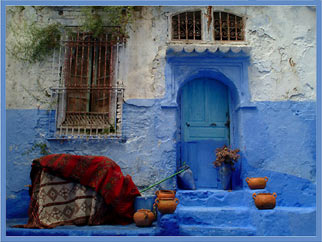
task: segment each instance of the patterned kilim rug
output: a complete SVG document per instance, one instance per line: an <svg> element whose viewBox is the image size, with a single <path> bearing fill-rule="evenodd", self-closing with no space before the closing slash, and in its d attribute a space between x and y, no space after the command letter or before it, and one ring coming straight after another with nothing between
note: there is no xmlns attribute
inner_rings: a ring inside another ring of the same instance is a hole
<svg viewBox="0 0 322 242"><path fill-rule="evenodd" d="M32 183L30 190L31 197L28 214L29 218L28 223L24 225L16 225L13 227L28 228L53 228L60 225L88 225L111 224L128 224L133 222L134 204L135 197L141 195L129 175L123 176L120 167L112 160L106 157L98 156L80 156L65 154L54 154L39 158L33 161L31 173L30 175Z"/></svg>

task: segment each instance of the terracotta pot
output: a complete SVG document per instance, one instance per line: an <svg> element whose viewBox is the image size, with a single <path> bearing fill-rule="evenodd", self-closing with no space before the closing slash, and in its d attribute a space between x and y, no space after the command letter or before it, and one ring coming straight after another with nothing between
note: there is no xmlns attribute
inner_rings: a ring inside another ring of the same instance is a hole
<svg viewBox="0 0 322 242"><path fill-rule="evenodd" d="M155 192L155 193L157 197L157 198L161 199L168 198L174 198L176 193L176 191L172 190L159 190Z"/></svg>
<svg viewBox="0 0 322 242"><path fill-rule="evenodd" d="M146 209L139 209L134 215L133 217L134 221L138 227L146 227L151 226L155 218L153 213L150 210Z"/></svg>
<svg viewBox="0 0 322 242"><path fill-rule="evenodd" d="M160 213L165 214L170 214L174 213L179 202L178 198L166 198L160 199L158 197L155 201L155 202Z"/></svg>
<svg viewBox="0 0 322 242"><path fill-rule="evenodd" d="M268 178L267 177L261 178L263 177L253 178L248 178L247 176L246 181L247 182L250 189L264 189L266 187L266 183L268 180Z"/></svg>
<svg viewBox="0 0 322 242"><path fill-rule="evenodd" d="M253 193L253 197L255 204L258 209L273 209L276 205L276 199L277 195L276 193L270 194L272 193L258 193L260 194Z"/></svg>

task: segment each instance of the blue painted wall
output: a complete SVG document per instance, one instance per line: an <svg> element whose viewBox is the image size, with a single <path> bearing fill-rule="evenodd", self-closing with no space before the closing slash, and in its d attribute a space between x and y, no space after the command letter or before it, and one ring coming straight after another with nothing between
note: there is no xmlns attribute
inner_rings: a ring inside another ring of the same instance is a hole
<svg viewBox="0 0 322 242"><path fill-rule="evenodd" d="M63 141L45 139L53 131L55 111L37 110L7 110L6 114L7 136L7 161L6 165L7 191L7 217L27 217L27 209L29 201L28 192L24 185L30 184L29 176L31 161L40 156L40 150L35 144L46 144L50 153L68 153L82 155L102 155L110 157L118 163L124 174L130 174L138 187L142 189L174 173L181 161L180 152L180 104L178 98L185 83L196 78L208 78L217 80L225 84L229 88L230 96L231 142L233 147L239 147L241 151L241 159L233 176L233 189L237 190L246 189L245 177L254 177L267 176L269 180L267 190L278 194L277 204L281 206L314 207L316 182L315 171L316 159L315 155L316 137L315 131L316 111L316 103L312 101L295 102L289 101L270 102L251 102L249 92L247 71L249 58L243 53L201 53L175 53L170 50L167 54L167 63L165 69L165 78L166 92L163 99L135 100L127 100L123 106L123 134L125 138L122 142L114 140L75 140ZM176 182L174 178L154 189L176 189Z"/></svg>
<svg viewBox="0 0 322 242"><path fill-rule="evenodd" d="M26 217L29 200L28 190L24 185L30 184L29 174L32 159L41 156L39 148L32 149L35 143L46 143L51 153L69 153L83 155L103 155L111 157L121 166L123 173L131 175L139 188L147 187L153 181L157 181L174 172L176 168L176 124L177 108L161 108L161 100L131 100L128 104L124 104L123 125L126 142L110 141L48 141L45 137L48 133L48 125L53 115L51 111L35 110L7 110L6 114L7 122L7 161L6 165L7 191L7 217ZM315 102L255 102L257 108L237 110L241 120L239 130L241 130L240 140L242 157L240 164L239 174L235 174L237 189L241 189L247 186L245 177L268 176L267 190L278 194L277 205L282 206L315 206ZM171 180L162 186L168 188L175 188L174 180Z"/></svg>
<svg viewBox="0 0 322 242"><path fill-rule="evenodd" d="M131 175L136 185L141 189L146 187L160 180L173 174L176 169L176 144L175 140L176 128L175 123L176 113L176 109L165 109L161 108L158 100L133 100L123 106L123 131L126 141L122 142L114 140L70 140L66 141L54 140L46 140L49 130L49 124L54 116L53 111L35 110L6 110L7 136L6 135L7 150L6 176L7 184L7 217L23 217L27 216L27 209L29 201L28 188L23 186L31 184L29 176L32 160L38 157L42 156L38 147L34 147L35 144L46 144L50 153L67 153L81 155L103 155L114 159L121 168L123 173ZM176 189L175 179L170 179L154 189ZM146 194L153 193L153 189L145 193Z"/></svg>
<svg viewBox="0 0 322 242"><path fill-rule="evenodd" d="M251 109L241 110L241 148L242 152L241 173L243 187L248 186L245 181L246 177L268 177L267 190L278 194L278 205L283 206L293 206L297 207L306 206L315 206L316 184L316 114L316 102L298 102L286 101L284 102L256 102L256 109Z"/></svg>

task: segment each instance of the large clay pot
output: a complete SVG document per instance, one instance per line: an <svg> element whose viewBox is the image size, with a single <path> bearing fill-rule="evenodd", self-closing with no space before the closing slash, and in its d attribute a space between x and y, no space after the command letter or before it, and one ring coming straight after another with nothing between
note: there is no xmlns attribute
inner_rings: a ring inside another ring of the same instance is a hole
<svg viewBox="0 0 322 242"><path fill-rule="evenodd" d="M272 193L258 193L260 194L253 193L253 197L255 204L258 209L273 209L276 205L276 199L277 195L276 193L270 194Z"/></svg>
<svg viewBox="0 0 322 242"><path fill-rule="evenodd" d="M178 198L165 198L161 199L157 198L155 201L156 204L159 212L163 214L170 214L174 213L179 202Z"/></svg>
<svg viewBox="0 0 322 242"><path fill-rule="evenodd" d="M150 210L146 209L139 209L134 215L133 217L134 221L138 227L146 227L151 226L151 225L155 219L154 215Z"/></svg>
<svg viewBox="0 0 322 242"><path fill-rule="evenodd" d="M173 199L175 197L176 191L172 190L159 190L155 192L155 193L157 197L157 198L162 199L167 198L171 198Z"/></svg>
<svg viewBox="0 0 322 242"><path fill-rule="evenodd" d="M268 180L268 178L267 177L261 178L263 177L253 178L248 178L247 176L246 181L247 182L250 189L264 189L266 187L266 183Z"/></svg>

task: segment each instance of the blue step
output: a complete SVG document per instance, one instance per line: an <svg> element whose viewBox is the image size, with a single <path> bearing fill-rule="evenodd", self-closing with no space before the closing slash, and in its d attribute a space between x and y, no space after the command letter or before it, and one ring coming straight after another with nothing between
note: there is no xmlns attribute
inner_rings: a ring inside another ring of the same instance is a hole
<svg viewBox="0 0 322 242"><path fill-rule="evenodd" d="M250 209L246 207L209 207L187 206L179 206L176 211L179 224L187 225L191 225L193 224L197 225L216 226L225 227L223 226L231 227L246 226L251 223L250 213Z"/></svg>
<svg viewBox="0 0 322 242"><path fill-rule="evenodd" d="M175 213L178 221L179 235L230 236L250 236L254 235L259 236L316 236L316 207L290 206L279 206L280 200L277 198L275 209L261 210L257 209L252 197L253 193L262 193L268 191L262 190L253 190L248 189L236 191L208 190L181 190L176 192L180 202Z"/></svg>
<svg viewBox="0 0 322 242"><path fill-rule="evenodd" d="M254 202L252 196L254 192L258 193L267 191L263 190L237 190L233 191L213 190L198 190L181 190L177 191L176 196L179 200L181 206L192 206L215 207L222 207L226 206L239 207L241 206L250 207L254 205Z"/></svg>
<svg viewBox="0 0 322 242"><path fill-rule="evenodd" d="M179 230L180 236L252 236L256 235L256 230L255 228L251 226L243 227L224 227L216 226L194 225L179 225Z"/></svg>
<svg viewBox="0 0 322 242"><path fill-rule="evenodd" d="M180 208L176 211L179 224L179 234L183 236L186 235L221 236L249 236L253 235L260 236L316 236L316 208L312 207L306 207L302 208L296 207L275 207L274 209L264 210L259 210L256 208L228 208L224 207L212 208L204 208L194 206L196 207L186 207Z"/></svg>
<svg viewBox="0 0 322 242"><path fill-rule="evenodd" d="M260 236L316 236L316 207L283 207L277 206L273 209L265 210L259 210L256 208L250 208L250 215L252 222L250 223L256 225L257 235Z"/></svg>

